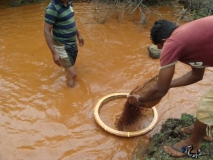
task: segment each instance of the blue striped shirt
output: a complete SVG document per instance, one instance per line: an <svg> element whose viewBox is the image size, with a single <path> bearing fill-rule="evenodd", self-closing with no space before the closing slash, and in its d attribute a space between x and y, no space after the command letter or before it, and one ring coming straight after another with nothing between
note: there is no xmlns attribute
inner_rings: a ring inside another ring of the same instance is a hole
<svg viewBox="0 0 213 160"><path fill-rule="evenodd" d="M76 24L74 18L74 11L72 6L72 2L69 0L68 3L67 7L62 4L63 3L59 1L61 0L51 0L50 4L47 7L45 11L45 22L51 25L53 25L52 35L53 39L63 44L75 44L76 42L76 30L77 32Z"/></svg>

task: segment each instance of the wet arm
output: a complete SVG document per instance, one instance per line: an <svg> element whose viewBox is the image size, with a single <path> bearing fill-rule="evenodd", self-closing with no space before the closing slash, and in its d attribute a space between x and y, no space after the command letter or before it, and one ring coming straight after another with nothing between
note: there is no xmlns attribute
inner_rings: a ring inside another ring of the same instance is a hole
<svg viewBox="0 0 213 160"><path fill-rule="evenodd" d="M80 35L80 33L78 29L76 30L77 36L78 38Z"/></svg>
<svg viewBox="0 0 213 160"><path fill-rule="evenodd" d="M54 63L58 65L59 66L61 66L61 62L59 61L61 61L59 56L55 49L53 41L51 34L51 33L53 26L47 23L45 23L44 26L44 33L46 42L52 54L53 59Z"/></svg>
<svg viewBox="0 0 213 160"><path fill-rule="evenodd" d="M45 23L44 26L44 33L46 42L52 54L53 55L57 55L57 52L55 50L52 38L51 33L53 27L54 26L47 23Z"/></svg>
<svg viewBox="0 0 213 160"><path fill-rule="evenodd" d="M170 88L173 88L182 86L186 86L197 82L203 79L204 71L205 73L205 68L192 68L192 70L181 77L173 80L172 81L170 85Z"/></svg>
<svg viewBox="0 0 213 160"><path fill-rule="evenodd" d="M79 45L82 46L84 45L84 40L81 35L78 29L77 28L76 34L77 32L77 38L79 42Z"/></svg>
<svg viewBox="0 0 213 160"><path fill-rule="evenodd" d="M175 67L176 66L171 66L160 70L158 77L158 81L157 81L156 85L153 86L145 95L138 98L138 100L142 105L140 106L148 108L152 107L158 103L166 94L170 88L170 84L174 73Z"/></svg>
<svg viewBox="0 0 213 160"><path fill-rule="evenodd" d="M149 108L157 104L166 94L170 88L172 88L184 86L192 84L198 81L202 80L204 73L205 69L203 68L192 68L192 70L181 77L173 80L172 79L174 72L175 66L172 66L161 70L159 74L158 81L156 85L152 88L143 96L138 98L138 100L141 104L142 107L146 107Z"/></svg>

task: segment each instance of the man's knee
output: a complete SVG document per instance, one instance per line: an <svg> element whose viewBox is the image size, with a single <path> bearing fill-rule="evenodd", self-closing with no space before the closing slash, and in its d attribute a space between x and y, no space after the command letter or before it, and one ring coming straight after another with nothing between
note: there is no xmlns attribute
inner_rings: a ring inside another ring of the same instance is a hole
<svg viewBox="0 0 213 160"><path fill-rule="evenodd" d="M76 72L74 72L70 75L72 79L75 79L77 76Z"/></svg>
<svg viewBox="0 0 213 160"><path fill-rule="evenodd" d="M71 67L66 69L67 74L70 80L71 79L75 79L77 75L75 70L73 66Z"/></svg>

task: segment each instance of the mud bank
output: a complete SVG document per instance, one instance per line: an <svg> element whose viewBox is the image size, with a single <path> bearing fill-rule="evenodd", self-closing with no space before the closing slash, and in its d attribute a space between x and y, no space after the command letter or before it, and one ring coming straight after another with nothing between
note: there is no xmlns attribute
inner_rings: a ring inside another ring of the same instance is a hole
<svg viewBox="0 0 213 160"><path fill-rule="evenodd" d="M177 159L180 160L189 159L193 159L191 158L186 157L180 158L175 158L170 156L166 153L163 150L163 146L168 145L170 145L176 142L178 142L187 138L191 135L184 134L181 130L181 128L193 125L196 119L193 115L186 114L182 114L181 118L180 119L174 118L170 118L163 124L161 129L160 132L154 135L150 138L150 142L145 146L143 146L139 141L137 146L134 151L132 160L173 160ZM213 142L208 142L203 140L201 147L202 154L206 154L208 155L198 157L201 160L212 160L213 158L213 152L212 154L213 148Z"/></svg>

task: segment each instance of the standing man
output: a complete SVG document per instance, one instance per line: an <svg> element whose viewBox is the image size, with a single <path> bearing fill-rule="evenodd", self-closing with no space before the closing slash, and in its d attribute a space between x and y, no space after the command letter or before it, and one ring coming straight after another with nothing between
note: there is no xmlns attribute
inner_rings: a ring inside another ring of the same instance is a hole
<svg viewBox="0 0 213 160"><path fill-rule="evenodd" d="M151 30L151 39L154 44L158 46L159 49L162 49L160 58L160 62L161 68L158 76L158 80L155 86L148 91L144 96L132 95L129 96L128 101L132 104L136 106L145 107L152 107L156 104L166 95L170 88L172 88L190 85L203 79L204 72L206 67L213 67L213 16L209 16L204 18L193 21L178 27L170 21L164 20L160 20L155 22ZM193 132L191 137L187 139L169 146L164 146L164 151L172 156L177 157L188 156L196 158L201 155L200 144L204 136L211 136L211 127L213 124L213 86L200 100L196 114L197 119L194 126ZM191 71L190 71L179 78L172 80L175 70L175 64L179 61L188 65L191 67ZM180 108L183 110L185 108Z"/></svg>
<svg viewBox="0 0 213 160"><path fill-rule="evenodd" d="M45 35L46 42L52 54L54 62L59 66L60 66L64 67L68 77L68 87L73 88L75 85L76 72L74 66L77 56L78 52L78 48L76 42L76 36L77 38L80 46L84 46L84 41L79 32L76 26L76 24L74 18L74 11L73 9L71 0L51 0L50 4L47 7L45 11L44 36Z"/></svg>

